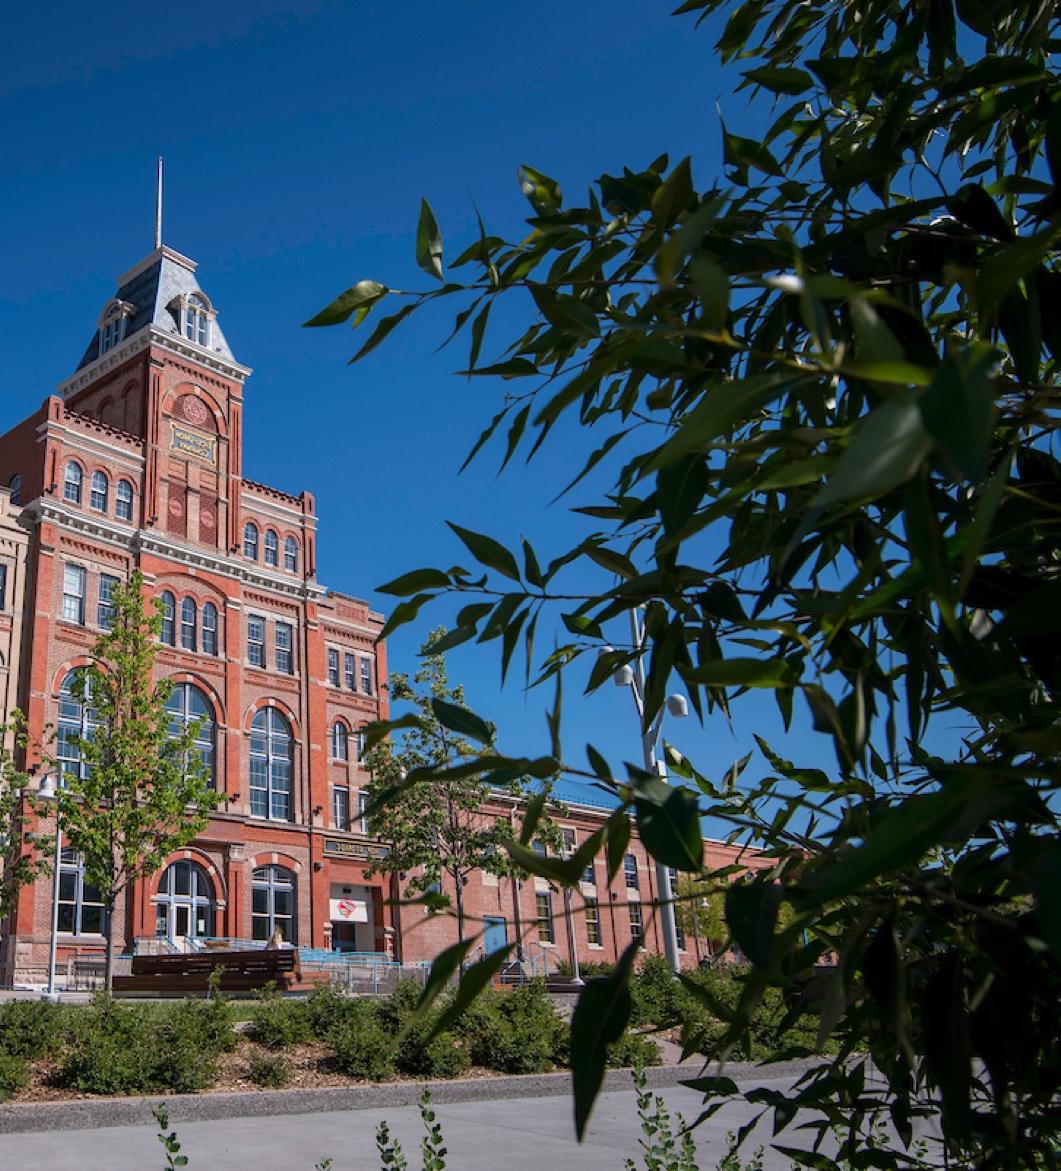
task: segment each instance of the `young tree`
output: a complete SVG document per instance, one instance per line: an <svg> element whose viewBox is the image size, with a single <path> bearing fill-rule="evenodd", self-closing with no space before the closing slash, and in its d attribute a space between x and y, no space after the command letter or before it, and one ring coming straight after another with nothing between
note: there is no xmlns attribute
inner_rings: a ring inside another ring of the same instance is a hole
<svg viewBox="0 0 1061 1171"><path fill-rule="evenodd" d="M24 738L24 716L17 709L6 727L0 726L0 921L13 910L20 889L33 881L38 873L47 867L47 858L38 850L26 850L23 836L27 822L26 813L31 797L28 791L30 777L16 766L14 753L11 746L18 747Z"/></svg>
<svg viewBox="0 0 1061 1171"><path fill-rule="evenodd" d="M724 897L717 884L692 875L680 875L674 885L675 913L676 924L688 940L692 940L697 961L712 960L718 956L728 936L724 913Z"/></svg>
<svg viewBox="0 0 1061 1171"><path fill-rule="evenodd" d="M467 929L463 887L474 870L508 876L515 872L504 847L514 839L513 821L484 810L491 792L475 768L475 762L489 749L493 731L467 714L462 686L449 685L444 656L433 649L446 633L441 629L433 632L422 649L423 663L411 681L401 672L390 676L391 703L410 703L417 719L403 728L400 742L385 739L370 750L367 758L372 777L368 790L372 809L370 831L390 845L387 857L374 863L374 869L395 873L413 872L405 893L415 895L439 894L438 906L453 902L459 942L464 942ZM559 837L546 817L538 823L537 836L546 835L554 846ZM527 792L515 780L501 787L510 796L523 797ZM446 778L445 773L459 768L462 775Z"/></svg>
<svg viewBox="0 0 1061 1171"><path fill-rule="evenodd" d="M412 311L442 299L460 304L455 326L470 332L469 371L506 379L506 396L475 450L507 423L505 463L522 444L536 452L559 421L583 430L586 458L571 482L614 465L612 489L577 509L592 525L578 544L546 559L530 546L453 528L482 571L419 569L392 581L392 630L441 595L462 601L455 639L498 640L503 660L552 605L574 636L539 665L545 679L586 664L592 690L645 649L616 639L613 626L641 608L650 653L644 719L649 728L677 674L698 713L730 712L750 688L772 694L785 725L804 712L836 764L791 761L764 740L758 780L725 785L672 752L669 769L688 783L673 790L635 769L618 776L600 752L565 760L556 732L547 754L555 767L612 785L621 804L608 832L636 815L642 841L659 861L698 874L687 847L704 813L730 820L734 835L766 847L775 864L726 891L727 929L753 966L718 1057L749 1031L753 1007L771 986L793 990L821 957L836 956L821 1021L839 1049L778 1105L777 1124L808 1107L845 1132L843 1155L865 1166L893 1165L861 1139L875 1110L885 1109L905 1140L919 1111L940 1110L947 1158L993 1168L1056 1166L1061 1050L1061 853L1056 804L1061 775L1061 571L1061 463L1056 456L1061 348L1061 89L1056 66L1061 17L1041 0L686 0L679 12L722 18L718 69L734 64L764 127L756 138L722 127L722 156L698 184L691 159L655 161L601 176L587 200L565 208L558 183L530 166L519 177L534 214L517 243L482 231L446 272L441 234L425 202L416 239L416 260L437 286L408 295L362 279L310 323L362 322L396 295L411 299L379 322L359 353L369 353ZM630 964L619 965L611 995L584 993L571 1033L577 1122L581 1132L603 1071L603 1036L621 1026ZM491 308L502 298L535 310L494 362L480 363ZM563 579L574 562L597 588ZM887 1088L869 1092L870 1063Z"/></svg>
<svg viewBox="0 0 1061 1171"><path fill-rule="evenodd" d="M168 680L153 681L162 613L144 597L142 574L136 570L128 582L114 587L112 625L94 644L91 664L77 677L77 698L93 707L96 726L92 736L75 740L83 767L65 773L57 796L64 843L83 858L85 880L97 888L106 912L106 990L112 989L116 900L131 884L156 872L171 852L191 842L206 826L210 811L220 800L195 745L196 726L173 726L166 706L172 687Z"/></svg>

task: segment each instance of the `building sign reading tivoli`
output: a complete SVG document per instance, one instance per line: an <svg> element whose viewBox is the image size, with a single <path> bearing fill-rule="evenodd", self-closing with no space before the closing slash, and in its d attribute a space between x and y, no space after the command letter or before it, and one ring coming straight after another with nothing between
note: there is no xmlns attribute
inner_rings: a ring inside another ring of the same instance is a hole
<svg viewBox="0 0 1061 1171"><path fill-rule="evenodd" d="M385 858L389 853L385 846L370 845L362 842L332 838L326 838L324 842L324 854L332 856L353 858L363 860Z"/></svg>
<svg viewBox="0 0 1061 1171"><path fill-rule="evenodd" d="M171 450L183 453L211 463L216 463L216 438L202 435L171 423Z"/></svg>

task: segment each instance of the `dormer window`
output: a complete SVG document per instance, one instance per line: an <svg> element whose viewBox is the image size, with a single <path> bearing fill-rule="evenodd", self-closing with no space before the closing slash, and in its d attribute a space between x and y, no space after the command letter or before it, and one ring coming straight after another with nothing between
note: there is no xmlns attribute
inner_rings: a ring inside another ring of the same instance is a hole
<svg viewBox="0 0 1061 1171"><path fill-rule="evenodd" d="M106 307L99 322L99 354L101 355L118 345L124 338L130 314L134 308L123 301L112 301Z"/></svg>
<svg viewBox="0 0 1061 1171"><path fill-rule="evenodd" d="M186 338L204 347L208 345L209 339L209 308L205 299L198 294L191 294L185 301L183 311L183 333Z"/></svg>

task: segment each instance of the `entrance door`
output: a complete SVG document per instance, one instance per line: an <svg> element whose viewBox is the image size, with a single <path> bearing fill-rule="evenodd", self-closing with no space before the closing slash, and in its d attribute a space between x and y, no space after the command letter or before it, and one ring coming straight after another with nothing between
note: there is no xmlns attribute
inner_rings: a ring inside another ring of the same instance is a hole
<svg viewBox="0 0 1061 1171"><path fill-rule="evenodd" d="M205 871L194 862L182 861L173 864L165 871L160 881L157 903L157 934L168 938L175 947L183 951L191 950L192 942L213 934L214 907L212 887Z"/></svg>
<svg viewBox="0 0 1061 1171"><path fill-rule="evenodd" d="M507 924L504 917L484 917L484 933L483 944L484 950L487 954L495 952L505 947L507 943Z"/></svg>

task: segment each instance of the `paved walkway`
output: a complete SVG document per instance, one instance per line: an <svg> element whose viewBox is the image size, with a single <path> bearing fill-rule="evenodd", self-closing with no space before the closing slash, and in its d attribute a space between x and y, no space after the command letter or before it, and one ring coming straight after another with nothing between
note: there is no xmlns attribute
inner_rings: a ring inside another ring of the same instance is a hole
<svg viewBox="0 0 1061 1171"><path fill-rule="evenodd" d="M597 1102L586 1143L575 1142L569 1097L529 1098L438 1105L448 1152L448 1171L620 1171L626 1158L638 1156L639 1131L633 1091L605 1093ZM310 1114L179 1123L176 1128L190 1171L312 1171L318 1161L331 1156L335 1171L375 1171L379 1164L374 1142L377 1124L384 1119L404 1147L411 1171L420 1171L419 1141L423 1132L417 1108L408 1106ZM0 1135L0 1167L41 1171L163 1171L166 1157L156 1138L152 1119L144 1126ZM750 1116L749 1107L732 1103L696 1130L701 1171L713 1171L726 1150L726 1131L734 1131ZM660 1091L668 1106L692 1119L700 1113L701 1096L680 1086ZM789 1171L789 1161L767 1151L766 1171ZM780 1088L790 1083L789 1077L756 1080ZM765 1130L760 1142L770 1141Z"/></svg>

